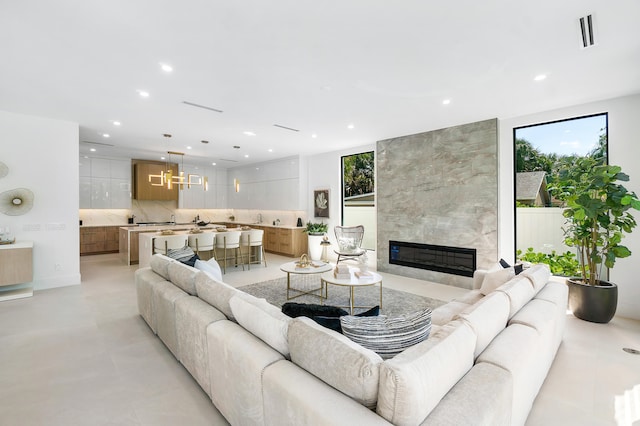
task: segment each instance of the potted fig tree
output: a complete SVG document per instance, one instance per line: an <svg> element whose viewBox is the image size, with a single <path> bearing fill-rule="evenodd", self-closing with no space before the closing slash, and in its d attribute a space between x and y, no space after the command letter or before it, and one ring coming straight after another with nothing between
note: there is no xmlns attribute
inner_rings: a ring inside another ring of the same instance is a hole
<svg viewBox="0 0 640 426"><path fill-rule="evenodd" d="M581 157L561 169L550 185L552 195L563 202L565 207L562 215L567 219L564 228L565 244L577 248L577 257L580 263L580 276L568 279L569 293L569 307L575 316L584 320L599 323L608 323L613 317L617 308L618 289L616 284L608 281L608 270L614 267L616 259L629 257L632 253L622 242L623 237L638 225L631 213L633 209L640 210L640 202L635 193L627 190L620 182L629 182L629 176L623 172L619 166L602 164L602 161L592 157Z"/></svg>
<svg viewBox="0 0 640 426"><path fill-rule="evenodd" d="M308 222L305 231L308 235L308 247L309 257L313 260L320 260L322 255L322 249L321 242L328 229L328 225L324 223L318 223Z"/></svg>

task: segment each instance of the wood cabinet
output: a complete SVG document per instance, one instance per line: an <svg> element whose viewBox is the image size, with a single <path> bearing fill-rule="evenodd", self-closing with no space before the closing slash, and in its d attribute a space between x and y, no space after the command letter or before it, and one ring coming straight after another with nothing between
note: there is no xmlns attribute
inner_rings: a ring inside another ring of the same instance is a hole
<svg viewBox="0 0 640 426"><path fill-rule="evenodd" d="M99 226L95 227L80 227L80 256L85 255L109 253L117 253L119 250L119 226Z"/></svg>
<svg viewBox="0 0 640 426"><path fill-rule="evenodd" d="M307 235L303 231L303 229L279 228L275 227L264 227L265 232L263 240L265 251L294 257L298 257L307 252Z"/></svg>
<svg viewBox="0 0 640 426"><path fill-rule="evenodd" d="M163 162L156 162L137 160L132 160L133 168L133 180L134 184L133 189L133 198L139 200L178 200L178 185L173 185L172 189L167 189L167 185L159 186L152 185L152 183L159 183L161 172L165 172L167 168L167 164ZM178 173L178 168L177 164L168 164L175 177ZM149 175L158 176L153 178L151 182L149 180Z"/></svg>

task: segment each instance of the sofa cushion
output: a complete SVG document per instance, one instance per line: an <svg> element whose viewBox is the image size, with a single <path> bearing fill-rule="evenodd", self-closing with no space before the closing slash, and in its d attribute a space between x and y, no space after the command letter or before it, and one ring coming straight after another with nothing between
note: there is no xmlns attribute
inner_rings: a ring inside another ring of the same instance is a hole
<svg viewBox="0 0 640 426"><path fill-rule="evenodd" d="M172 283L184 291L191 295L197 295L197 291L195 283L195 278L198 273L198 270L180 262L173 262L168 264L168 272L170 280Z"/></svg>
<svg viewBox="0 0 640 426"><path fill-rule="evenodd" d="M236 294L240 293L240 291L233 287L225 283L213 279L205 273L201 271L196 276L195 281L198 297L219 310L230 320L235 320L228 301Z"/></svg>
<svg viewBox="0 0 640 426"><path fill-rule="evenodd" d="M526 270L521 275L527 277L533 286L536 294L542 289L549 280L551 276L551 273L548 265L544 264L537 264Z"/></svg>
<svg viewBox="0 0 640 426"><path fill-rule="evenodd" d="M309 318L299 317L290 321L288 335L289 346L291 353L291 361L334 388L340 391L364 405L370 408L374 408L376 404L379 380L379 367L382 362L382 358L374 352L359 345L342 335L319 325Z"/></svg>
<svg viewBox="0 0 640 426"><path fill-rule="evenodd" d="M485 296L480 290L476 289L470 291L462 296L454 299L453 300L460 302L462 302L470 305L475 303L482 299Z"/></svg>
<svg viewBox="0 0 640 426"><path fill-rule="evenodd" d="M233 315L239 324L287 358L289 358L289 347L287 339L288 325L291 318L285 315L276 307L267 302L265 299L260 299L248 294L240 292L231 298L229 302Z"/></svg>
<svg viewBox="0 0 640 426"><path fill-rule="evenodd" d="M394 425L415 425L421 423L447 393L473 366L476 337L473 331L467 323L457 320L444 325L427 340L406 350L392 359L384 361L380 367L380 382L376 412Z"/></svg>
<svg viewBox="0 0 640 426"><path fill-rule="evenodd" d="M169 280L168 267L170 263L174 262L174 260L168 257L161 254L154 254L150 260L150 266L153 271L161 276L166 280Z"/></svg>
<svg viewBox="0 0 640 426"><path fill-rule="evenodd" d="M490 344L497 334L505 328L508 320L510 309L510 305L509 300L505 293L499 292L492 292L481 300L463 311L456 317L468 323L474 331L477 337L476 348L474 352L474 359Z"/></svg>
<svg viewBox="0 0 640 426"><path fill-rule="evenodd" d="M505 268L494 271L487 272L483 279L482 284L480 288L480 292L485 295L486 295L495 290L502 285L512 279L515 275L514 269L510 267L511 268Z"/></svg>
<svg viewBox="0 0 640 426"><path fill-rule="evenodd" d="M465 309L471 305L469 303L465 303L457 300L454 300L433 310L432 315L432 324L437 325L444 325L453 320L454 317Z"/></svg>
<svg viewBox="0 0 640 426"><path fill-rule="evenodd" d="M505 293L509 297L510 303L510 311L509 318L513 317L524 305L532 299L535 293L530 281L521 274L498 288L497 291Z"/></svg>
<svg viewBox="0 0 640 426"><path fill-rule="evenodd" d="M384 359L393 357L409 347L417 344L427 339L431 329L431 309L427 308L423 310L393 318L383 316L367 317L345 316L340 318L343 334L355 342L377 353Z"/></svg>
<svg viewBox="0 0 640 426"><path fill-rule="evenodd" d="M212 258L206 261L199 260L199 259L195 261L194 267L197 269L202 271L206 273L213 279L219 281L223 281L222 276L222 272L219 265L216 260Z"/></svg>

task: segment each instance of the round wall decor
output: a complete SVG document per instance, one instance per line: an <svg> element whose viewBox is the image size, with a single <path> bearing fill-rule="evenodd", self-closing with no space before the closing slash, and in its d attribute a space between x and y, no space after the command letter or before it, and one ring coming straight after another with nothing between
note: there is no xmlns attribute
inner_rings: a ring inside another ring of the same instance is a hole
<svg viewBox="0 0 640 426"><path fill-rule="evenodd" d="M0 193L0 212L10 216L15 216L22 215L30 211L33 206L34 194L31 190L24 188L17 188Z"/></svg>

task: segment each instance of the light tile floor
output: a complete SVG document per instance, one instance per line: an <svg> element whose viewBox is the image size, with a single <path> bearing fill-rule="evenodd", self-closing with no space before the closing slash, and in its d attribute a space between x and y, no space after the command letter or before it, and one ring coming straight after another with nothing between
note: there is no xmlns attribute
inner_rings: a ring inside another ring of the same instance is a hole
<svg viewBox="0 0 640 426"><path fill-rule="evenodd" d="M35 292L34 297L0 303L0 425L223 425L227 423L193 379L150 330L137 312L133 274L137 266L124 266L115 254L81 257L82 285ZM579 321L569 314L566 335L550 372L533 407L527 425L640 425L640 355L632 355L622 351L623 346L640 349L640 322L616 317L608 326ZM448 301L464 293L461 289L387 274L383 274L385 286ZM224 278L230 285L239 286L283 276L278 266L291 259L268 254L268 267L252 265L251 271L229 270Z"/></svg>

